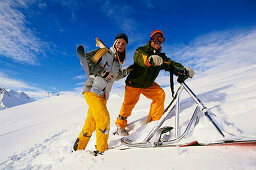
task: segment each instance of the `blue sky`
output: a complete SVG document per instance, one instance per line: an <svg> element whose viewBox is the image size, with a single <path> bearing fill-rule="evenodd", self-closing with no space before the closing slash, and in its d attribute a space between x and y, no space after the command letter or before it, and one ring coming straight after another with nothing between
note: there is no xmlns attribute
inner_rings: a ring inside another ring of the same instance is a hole
<svg viewBox="0 0 256 170"><path fill-rule="evenodd" d="M130 39L127 48L127 65L133 64L133 56L135 49L146 44L149 39L150 33L155 29L160 29L164 32L166 39L162 49L170 58L196 70L198 77L206 72L213 72L240 67L256 63L256 0L250 0L156 0L126 0L119 1L109 0L31 0L0 0L0 87L17 90L23 90L33 97L38 99L47 96L49 92L61 93L80 92L86 77L76 54L76 47L82 43L88 51L95 49L95 38L99 37L107 46L111 47L117 34L121 32L126 33ZM161 72L157 82L161 85L166 87L169 82L166 78L168 73ZM124 80L116 83L115 88L123 88Z"/></svg>

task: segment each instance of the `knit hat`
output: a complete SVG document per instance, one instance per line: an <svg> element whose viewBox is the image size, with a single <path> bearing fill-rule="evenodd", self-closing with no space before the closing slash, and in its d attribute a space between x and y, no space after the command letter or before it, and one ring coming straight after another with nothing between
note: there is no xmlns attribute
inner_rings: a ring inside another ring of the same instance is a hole
<svg viewBox="0 0 256 170"><path fill-rule="evenodd" d="M127 35L123 33L120 33L116 36L115 40L120 39L124 39L128 45L128 36Z"/></svg>
<svg viewBox="0 0 256 170"><path fill-rule="evenodd" d="M151 34L151 38L156 34L160 34L158 33L162 34L163 38L164 36L164 35L162 31L160 30L155 30L154 31L153 30Z"/></svg>

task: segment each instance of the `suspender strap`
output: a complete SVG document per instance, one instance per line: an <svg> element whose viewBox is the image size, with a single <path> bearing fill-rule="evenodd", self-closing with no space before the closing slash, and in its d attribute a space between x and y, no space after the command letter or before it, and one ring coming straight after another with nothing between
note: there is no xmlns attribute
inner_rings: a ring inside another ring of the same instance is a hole
<svg viewBox="0 0 256 170"><path fill-rule="evenodd" d="M94 63L98 63L98 62L102 57L102 56L108 52L109 52L109 50L105 48L100 48L102 49L99 49L93 57L92 59Z"/></svg>

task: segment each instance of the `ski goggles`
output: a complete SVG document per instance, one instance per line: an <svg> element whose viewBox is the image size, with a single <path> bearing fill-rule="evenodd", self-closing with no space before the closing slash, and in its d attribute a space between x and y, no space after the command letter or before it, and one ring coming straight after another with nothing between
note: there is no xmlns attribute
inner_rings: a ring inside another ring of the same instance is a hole
<svg viewBox="0 0 256 170"><path fill-rule="evenodd" d="M157 43L162 44L165 40L165 38L161 35L155 35L151 37L151 39L155 44L159 44Z"/></svg>

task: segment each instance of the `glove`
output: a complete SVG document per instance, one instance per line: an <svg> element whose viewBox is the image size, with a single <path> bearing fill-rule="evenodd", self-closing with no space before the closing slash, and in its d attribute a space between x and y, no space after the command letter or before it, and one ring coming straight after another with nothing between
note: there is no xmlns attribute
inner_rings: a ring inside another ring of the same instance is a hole
<svg viewBox="0 0 256 170"><path fill-rule="evenodd" d="M106 70L104 70L101 74L101 75L106 81L110 81L113 77L113 74L110 72Z"/></svg>
<svg viewBox="0 0 256 170"><path fill-rule="evenodd" d="M188 77L184 75L179 75L177 80L179 83L183 83Z"/></svg>
<svg viewBox="0 0 256 170"><path fill-rule="evenodd" d="M185 68L185 69L187 73L186 73L189 78L192 78L193 77L195 73L194 70L189 67Z"/></svg>
<svg viewBox="0 0 256 170"><path fill-rule="evenodd" d="M152 63L152 66L161 66L163 64L163 60L160 56L156 55L151 55L148 60L151 65Z"/></svg>
<svg viewBox="0 0 256 170"><path fill-rule="evenodd" d="M179 75L177 80L179 83L183 83L187 78L192 78L194 75L195 74L193 69L192 69L188 67L189 68L185 68L182 75Z"/></svg>

